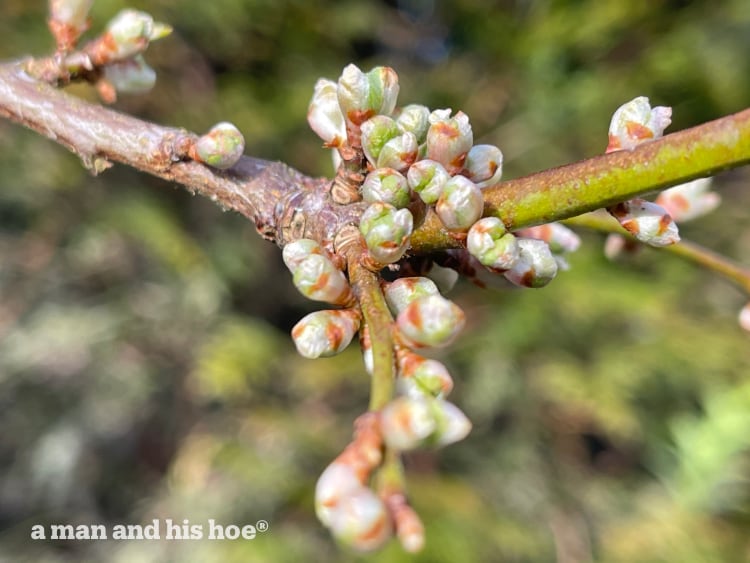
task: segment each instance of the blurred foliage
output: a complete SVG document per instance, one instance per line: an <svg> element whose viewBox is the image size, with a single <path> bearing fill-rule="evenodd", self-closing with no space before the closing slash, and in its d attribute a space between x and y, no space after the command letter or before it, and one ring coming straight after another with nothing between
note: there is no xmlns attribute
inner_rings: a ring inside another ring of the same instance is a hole
<svg viewBox="0 0 750 563"><path fill-rule="evenodd" d="M63 148L0 120L0 559L18 561L345 561L359 558L335 546L313 515L313 487L318 474L349 440L352 420L366 409L368 381L354 347L336 358L310 362L296 356L287 331L313 306L296 294L275 247L262 241L246 221L169 185L119 166L93 179ZM427 525L428 546L418 558L406 557L395 544L363 561L472 561L737 562L750 559L750 346L734 320L744 298L724 281L650 249L613 265L601 256L602 237L589 233L567 272L543 291L482 291L465 284L454 293L471 323L458 345L440 354L456 378L455 400L476 424L465 442L439 452L420 452L406 458L412 498ZM496 143L505 153L508 178L602 153L613 109L638 94L674 108L674 131L750 106L750 11L745 0L702 2L632 0L373 1L161 0L132 3L175 27L176 33L146 53L160 78L151 95L121 98L116 107L146 118L202 132L219 120L233 120L245 134L250 155L284 160L308 174L331 174L330 157L305 123L306 105L318 76L337 77L345 63L392 65L401 74L401 101L462 109L471 116L477 141ZM267 519L271 530L252 541L31 542L32 523L150 523L153 518L241 524ZM684 235L750 264L750 174L740 169L715 180L726 202L714 215L683 227ZM43 3L6 0L0 5L0 60L47 52L52 44L45 27ZM93 29L97 29L125 3L103 0L94 3ZM70 89L93 100L89 87Z"/></svg>

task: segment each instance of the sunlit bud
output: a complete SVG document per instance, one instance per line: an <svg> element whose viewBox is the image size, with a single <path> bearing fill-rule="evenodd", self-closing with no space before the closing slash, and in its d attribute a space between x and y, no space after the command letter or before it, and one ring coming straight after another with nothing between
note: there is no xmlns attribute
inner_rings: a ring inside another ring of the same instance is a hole
<svg viewBox="0 0 750 563"><path fill-rule="evenodd" d="M485 217L472 225L468 233L466 242L468 251L482 264L487 267L499 270L506 270L512 267L519 258L519 246L515 236L507 231L501 220L495 217Z"/></svg>
<svg viewBox="0 0 750 563"><path fill-rule="evenodd" d="M381 411L381 429L385 444L390 448L401 451L415 449L424 443L436 430L436 420L429 400L425 397L412 397L400 396L388 403Z"/></svg>
<svg viewBox="0 0 750 563"><path fill-rule="evenodd" d="M399 390L402 394L413 397L427 395L437 397L445 397L453 390L453 381L446 367L439 361L421 356L412 352L406 352L399 359L399 378L397 382Z"/></svg>
<svg viewBox="0 0 750 563"><path fill-rule="evenodd" d="M750 302L741 309L738 317L738 321L741 327L742 328L747 331L750 331Z"/></svg>
<svg viewBox="0 0 750 563"><path fill-rule="evenodd" d="M612 118L609 130L609 142L606 152L613 152L619 150L631 150L643 142L661 137L664 131L671 123L672 108L660 106L651 108L648 97L641 96L634 99L618 108Z"/></svg>
<svg viewBox="0 0 750 563"><path fill-rule="evenodd" d="M546 285L557 275L558 265L547 244L543 241L535 239L518 239L519 249L519 259L511 269L503 273L506 278L516 285L524 287L538 288Z"/></svg>
<svg viewBox="0 0 750 563"><path fill-rule="evenodd" d="M677 222L684 222L704 215L714 210L722 202L719 194L710 190L712 177L699 179L667 189L661 192L654 202L661 206Z"/></svg>
<svg viewBox="0 0 750 563"><path fill-rule="evenodd" d="M435 206L435 210L444 226L451 231L466 231L477 221L481 218L484 208L484 202L481 190L470 180L462 176L454 176L445 184L442 192Z"/></svg>
<svg viewBox="0 0 750 563"><path fill-rule="evenodd" d="M244 151L245 143L243 135L232 123L222 122L212 127L209 132L198 138L189 153L191 158L215 168L222 169L230 168L239 161Z"/></svg>
<svg viewBox="0 0 750 563"><path fill-rule="evenodd" d="M153 20L152 16L144 12L130 9L126 9L117 14L107 25L106 31L109 40L106 42L111 59L124 59L144 51L150 42L164 37L170 34L172 30L170 26Z"/></svg>
<svg viewBox="0 0 750 563"><path fill-rule="evenodd" d="M391 514L398 539L404 550L410 553L415 553L420 551L424 546L425 540L424 527L419 517L412 507L407 503L403 494L391 494L385 500L386 504Z"/></svg>
<svg viewBox="0 0 750 563"><path fill-rule="evenodd" d="M313 254L323 254L323 250L318 242L312 239L299 239L284 246L282 253L282 257L285 264L293 275L297 267L304 259Z"/></svg>
<svg viewBox="0 0 750 563"><path fill-rule="evenodd" d="M396 322L401 335L407 345L414 348L423 347L442 347L451 343L464 326L465 322L465 316L462 310L452 302L438 295L429 295L429 296L417 298L398 314Z"/></svg>
<svg viewBox="0 0 750 563"><path fill-rule="evenodd" d="M337 83L327 79L319 79L315 84L313 96L308 107L307 120L312 129L325 143L329 147L339 147L346 139L346 133L344 117L338 102Z"/></svg>
<svg viewBox="0 0 750 563"><path fill-rule="evenodd" d="M332 533L337 539L357 550L365 552L374 550L380 547L392 536L393 526L390 516L383 501L369 488L361 487L341 499L336 509L332 511L329 525Z"/></svg>
<svg viewBox="0 0 750 563"><path fill-rule="evenodd" d="M424 160L419 160L410 167L407 173L407 178L409 185L420 197L426 204L434 204L439 199L445 185L450 178L449 174L441 164L433 160L426 159Z"/></svg>
<svg viewBox="0 0 750 563"><path fill-rule="evenodd" d="M574 252L580 247L581 242L580 238L574 231L559 223L550 223L542 225L521 229L515 233L520 237L542 240L548 244L553 253Z"/></svg>
<svg viewBox="0 0 750 563"><path fill-rule="evenodd" d="M439 295L438 289L434 282L430 279L425 277L405 277L396 280L386 286L384 291L386 302L393 313L397 314L413 301L418 298L430 295Z"/></svg>
<svg viewBox="0 0 750 563"><path fill-rule="evenodd" d="M632 234L635 238L644 243L657 247L667 246L679 242L680 239L677 226L670 215L660 205L638 198L615 205L607 210L616 218L623 228Z"/></svg>
<svg viewBox="0 0 750 563"><path fill-rule="evenodd" d="M413 133L419 143L424 142L429 125L429 119L430 111L426 106L418 104L410 104L401 109L396 119L398 125L402 131Z"/></svg>
<svg viewBox="0 0 750 563"><path fill-rule="evenodd" d="M349 465L334 460L323 472L316 483L315 494L315 506L316 514L321 522L326 526L330 525L332 512L337 509L342 498L347 496L363 487L363 484L353 468Z"/></svg>
<svg viewBox="0 0 750 563"><path fill-rule="evenodd" d="M443 400L436 400L433 404L433 410L436 427L434 435L431 438L431 442L437 446L445 446L460 441L468 435L472 428L472 424L463 412L453 404Z"/></svg>
<svg viewBox="0 0 750 563"><path fill-rule="evenodd" d="M397 208L403 208L408 206L410 202L410 192L406 178L399 172L391 168L378 168L368 174L361 188L363 200L370 203L379 202L387 203Z"/></svg>
<svg viewBox="0 0 750 563"><path fill-rule="evenodd" d="M349 309L327 310L313 312L305 316L293 327L291 334L298 352L304 357L312 359L320 357L326 357L338 354L346 348L359 328L360 320L359 312Z"/></svg>
<svg viewBox="0 0 750 563"><path fill-rule="evenodd" d="M468 152L464 166L464 174L471 180L481 189L497 184L501 180L502 173L503 155L499 148L493 145L482 144L474 145Z"/></svg>
<svg viewBox="0 0 750 563"><path fill-rule="evenodd" d="M81 34L87 30L89 26L89 20L88 15L94 0L51 0L49 3L50 14L49 23L52 31L61 47L68 49L74 46Z"/></svg>
<svg viewBox="0 0 750 563"><path fill-rule="evenodd" d="M339 104L347 120L353 124L359 126L372 116L379 114L388 115L392 113L395 107L399 90L397 73L389 67L376 67L367 73L363 73L359 68L350 63L343 71L338 81L337 93Z"/></svg>
<svg viewBox="0 0 750 563"><path fill-rule="evenodd" d="M156 72L145 61L140 54L134 57L113 63L104 67L104 77L119 93L138 94L148 92L154 85L156 81Z"/></svg>
<svg viewBox="0 0 750 563"><path fill-rule="evenodd" d="M340 305L348 304L352 296L351 289L345 276L326 256L319 254L312 254L298 263L293 273L293 283L302 294L310 299Z"/></svg>
<svg viewBox="0 0 750 563"><path fill-rule="evenodd" d="M388 203L376 202L369 206L361 216L359 228L364 238L371 256L377 261L386 264L396 262L402 257L409 245L409 238L413 229L413 219L411 213L406 209L397 209Z"/></svg>
<svg viewBox="0 0 750 563"><path fill-rule="evenodd" d="M454 117L448 117L450 110L437 110L431 113L429 120L431 124L428 130L426 138L426 158L440 162L451 175L459 173L463 168L466 157L473 144L473 135L468 116L459 110Z"/></svg>
<svg viewBox="0 0 750 563"><path fill-rule="evenodd" d="M361 126L361 142L364 153L371 165L376 167L380 153L387 142L403 134L394 120L386 115L376 115L366 121Z"/></svg>
<svg viewBox="0 0 750 563"><path fill-rule="evenodd" d="M377 162L377 167L389 167L403 172L415 162L418 156L419 148L416 137L411 133L407 132L388 141L383 147L378 157Z"/></svg>

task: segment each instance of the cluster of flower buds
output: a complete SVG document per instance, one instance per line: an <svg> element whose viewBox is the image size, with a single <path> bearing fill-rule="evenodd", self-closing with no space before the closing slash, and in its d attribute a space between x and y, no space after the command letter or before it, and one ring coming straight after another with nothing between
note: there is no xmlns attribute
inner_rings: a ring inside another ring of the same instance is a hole
<svg viewBox="0 0 750 563"><path fill-rule="evenodd" d="M235 165L244 153L245 143L243 135L233 124L226 122L221 122L212 127L209 132L198 138L188 151L188 156L197 162L201 162L218 169L227 169Z"/></svg>

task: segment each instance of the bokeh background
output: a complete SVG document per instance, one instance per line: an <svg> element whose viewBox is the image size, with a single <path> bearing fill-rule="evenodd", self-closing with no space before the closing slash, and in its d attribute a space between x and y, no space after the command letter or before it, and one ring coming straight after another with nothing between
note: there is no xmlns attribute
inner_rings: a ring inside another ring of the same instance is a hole
<svg viewBox="0 0 750 563"><path fill-rule="evenodd" d="M295 292L275 246L261 240L247 221L185 191L121 166L92 178L64 148L0 120L0 561L350 561L359 557L335 544L313 516L313 487L318 474L349 440L352 420L367 407L368 382L355 346L337 358L309 361L296 356L288 331L298 318L316 307ZM406 457L412 502L426 521L428 545L420 557L405 556L395 544L366 561L649 562L737 562L750 560L750 338L735 321L746 298L720 278L652 249L612 264L602 256L602 235L583 232L584 248L570 258L572 268L541 291L484 291L464 282L451 295L468 313L469 325L456 345L438 355L457 380L453 399L476 424L466 441L446 449ZM508 179L603 152L611 112L638 94L674 108L673 131L750 107L750 8L746 0L684 1L675 0L359 1L184 0L130 3L175 26L175 34L151 47L146 58L158 71L158 84L149 95L122 97L115 107L144 118L201 132L220 120L231 120L246 134L248 155L285 161L308 174L330 175L330 157L305 123L306 108L317 77L336 78L345 64L391 65L401 74L401 101L465 110L471 117L476 139L502 147ZM150 523L153 518L243 524L266 518L271 529L251 542L32 542L28 536L33 523ZM718 212L682 227L682 234L750 265L750 173L738 169L715 178L725 202ZM4 0L0 5L0 60L50 52L43 1ZM100 29L125 3L99 0L93 9L93 30ZM79 85L69 90L93 101L92 89Z"/></svg>

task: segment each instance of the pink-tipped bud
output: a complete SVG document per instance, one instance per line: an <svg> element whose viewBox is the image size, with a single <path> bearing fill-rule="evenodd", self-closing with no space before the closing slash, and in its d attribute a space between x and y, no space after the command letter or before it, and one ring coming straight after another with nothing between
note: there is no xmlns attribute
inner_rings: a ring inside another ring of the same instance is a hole
<svg viewBox="0 0 750 563"><path fill-rule="evenodd" d="M637 198L616 205L608 209L611 215L618 220L622 227L630 233L638 240L646 244L657 247L663 247L679 242L680 238L677 226L671 216L660 205Z"/></svg>
<svg viewBox="0 0 750 563"><path fill-rule="evenodd" d="M399 171L404 172L415 162L418 156L419 148L416 137L411 132L406 132L386 142L379 154L376 165L380 168L386 167L395 169Z"/></svg>
<svg viewBox="0 0 750 563"><path fill-rule="evenodd" d="M388 67L376 67L367 73L363 73L357 66L351 64L345 67L339 80L337 90L338 100L346 121L355 126L360 126L368 119L377 114L390 115L395 107L399 90L398 77L394 70Z"/></svg>
<svg viewBox="0 0 750 563"><path fill-rule="evenodd" d="M396 315L413 301L418 298L430 295L439 295L438 289L434 282L430 279L425 277L408 277L404 278L400 278L389 284L385 288L384 293L386 301L392 313Z"/></svg>
<svg viewBox="0 0 750 563"><path fill-rule="evenodd" d="M519 237L536 239L541 240L547 243L553 253L575 252L580 247L581 241L580 237L573 231L560 223L550 223L522 229L516 232Z"/></svg>
<svg viewBox="0 0 750 563"><path fill-rule="evenodd" d="M360 316L357 311L350 309L332 310L316 311L305 316L293 327L291 334L298 352L304 357L312 359L320 357L326 357L338 354L348 346L359 328L360 322Z"/></svg>
<svg viewBox="0 0 750 563"><path fill-rule="evenodd" d="M310 299L338 305L348 305L352 298L352 291L345 276L326 256L318 254L312 254L298 264L293 274L293 283L302 294Z"/></svg>
<svg viewBox="0 0 750 563"><path fill-rule="evenodd" d="M458 174L463 168L467 155L473 144L473 135L468 116L459 110L454 117L450 117L450 110L434 110L429 118L431 124L428 130L426 138L426 158L440 162L451 175Z"/></svg>
<svg viewBox="0 0 750 563"><path fill-rule="evenodd" d="M334 460L324 471L318 479L315 490L315 508L317 517L326 526L330 526L333 512L337 510L342 499L363 487L363 483L354 469L349 465Z"/></svg>
<svg viewBox="0 0 750 563"><path fill-rule="evenodd" d="M339 147L346 141L346 131L344 117L338 102L337 83L327 79L319 79L315 84L313 96L308 107L307 120L311 128L325 143L326 147Z"/></svg>
<svg viewBox="0 0 750 563"><path fill-rule="evenodd" d="M361 487L340 499L336 509L331 512L330 529L334 537L358 551L367 552L377 549L393 536L393 524L384 502L371 489Z"/></svg>
<svg viewBox="0 0 750 563"><path fill-rule="evenodd" d="M714 210L722 202L719 194L710 190L712 177L698 179L665 190L659 194L654 203L659 205L677 222L688 221L706 214Z"/></svg>
<svg viewBox="0 0 750 563"><path fill-rule="evenodd" d="M400 334L407 345L413 348L430 347L443 347L449 345L462 329L465 323L465 316L462 310L452 302L438 295L429 295L414 300L398 314L396 321Z"/></svg>
<svg viewBox="0 0 750 563"><path fill-rule="evenodd" d="M466 242L468 251L484 266L497 270L506 270L511 268L519 258L519 247L516 237L507 231L501 220L495 217L485 217L472 225L468 233Z"/></svg>
<svg viewBox="0 0 750 563"><path fill-rule="evenodd" d="M512 268L503 273L506 279L519 286L524 287L537 288L545 286L556 276L558 269L558 264L545 241L533 239L518 239L519 249L519 258Z"/></svg>
<svg viewBox="0 0 750 563"><path fill-rule="evenodd" d="M671 124L672 107L657 106L652 109L648 98L642 96L634 99L618 108L612 118L609 130L609 142L606 153L622 150L631 150L644 142L659 138L663 135L663 131Z"/></svg>
<svg viewBox="0 0 750 563"><path fill-rule="evenodd" d="M397 384L400 392L404 395L412 397L417 397L425 395L442 398L450 394L453 388L453 381L446 367L439 361L427 358L411 352L406 352L399 360L399 378Z"/></svg>
<svg viewBox="0 0 750 563"><path fill-rule="evenodd" d="M750 303L747 303L740 311L738 317L738 321L741 327L742 328L750 333Z"/></svg>
<svg viewBox="0 0 750 563"><path fill-rule="evenodd" d="M503 155L500 149L493 145L481 144L472 146L467 155L463 173L481 189L497 184L500 180L502 176Z"/></svg>
<svg viewBox="0 0 750 563"><path fill-rule="evenodd" d="M408 209L397 209L390 204L379 202L374 202L364 211L360 218L360 231L364 238L371 257L378 262L385 264L393 263L399 260L404 254L409 246L410 236L413 230L413 217Z"/></svg>

